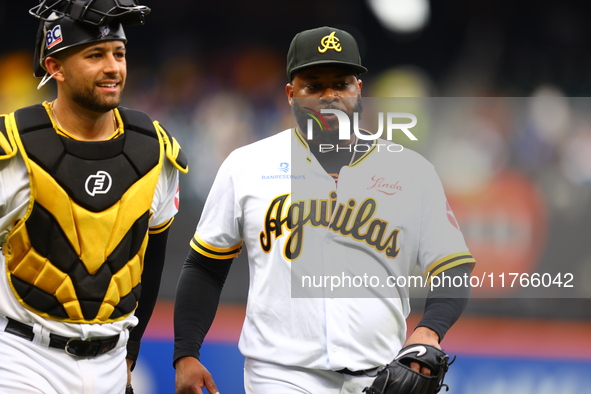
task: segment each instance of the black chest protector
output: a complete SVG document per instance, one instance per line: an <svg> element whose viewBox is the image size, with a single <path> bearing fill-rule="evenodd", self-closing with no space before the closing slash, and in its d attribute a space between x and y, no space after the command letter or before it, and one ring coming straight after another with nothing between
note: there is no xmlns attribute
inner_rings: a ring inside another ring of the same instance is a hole
<svg viewBox="0 0 591 394"><path fill-rule="evenodd" d="M30 180L31 195L27 212L8 235L4 248L7 264L7 275L15 296L23 306L46 318L75 323L104 323L122 319L135 309L141 292L141 278L151 205L169 140L164 131L144 113L120 108L119 113L124 125L124 133L115 139L103 141L78 141L57 134L46 110L41 104L15 111L12 134L27 166Z"/></svg>

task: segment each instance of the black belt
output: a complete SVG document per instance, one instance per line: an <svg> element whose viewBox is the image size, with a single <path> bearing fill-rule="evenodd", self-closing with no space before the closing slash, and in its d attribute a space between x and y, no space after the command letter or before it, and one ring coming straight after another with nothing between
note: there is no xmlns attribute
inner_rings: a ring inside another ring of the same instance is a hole
<svg viewBox="0 0 591 394"><path fill-rule="evenodd" d="M366 369L366 370L353 371L347 368L335 371L337 372L349 375L356 376L360 376L365 375L370 376L374 376L379 369L379 367L375 367L377 368Z"/></svg>
<svg viewBox="0 0 591 394"><path fill-rule="evenodd" d="M49 347L63 349L68 354L72 356L83 357L87 358L92 357L106 353L115 348L120 339L120 335L84 340L77 338L70 338L50 333L49 338L50 338ZM8 322L4 331L28 340L33 341L35 335L32 327L7 317Z"/></svg>

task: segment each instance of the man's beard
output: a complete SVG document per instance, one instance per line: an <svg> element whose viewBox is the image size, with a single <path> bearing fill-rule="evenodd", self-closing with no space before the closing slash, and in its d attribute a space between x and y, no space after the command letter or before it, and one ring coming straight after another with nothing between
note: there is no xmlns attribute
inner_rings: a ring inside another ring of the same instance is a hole
<svg viewBox="0 0 591 394"><path fill-rule="evenodd" d="M77 103L82 107L90 111L98 113L105 113L119 106L120 102L120 95L121 91L115 95L109 95L105 97L90 89L80 89L72 92L72 100Z"/></svg>
<svg viewBox="0 0 591 394"><path fill-rule="evenodd" d="M313 141L318 144L326 144L337 145L342 142L339 138L338 120L336 120L334 125L330 126L327 131L324 126L320 126L310 115L310 111L306 109L299 104L297 99L295 99L292 108L292 112L296 119L298 127L305 137L307 136L308 126L308 121L311 120L312 127ZM338 109L346 113L352 127L354 113L362 114L362 102L361 97L359 94L356 98L352 97L346 97L341 99L356 99L355 105L352 111L348 112L331 105L321 108L323 109Z"/></svg>

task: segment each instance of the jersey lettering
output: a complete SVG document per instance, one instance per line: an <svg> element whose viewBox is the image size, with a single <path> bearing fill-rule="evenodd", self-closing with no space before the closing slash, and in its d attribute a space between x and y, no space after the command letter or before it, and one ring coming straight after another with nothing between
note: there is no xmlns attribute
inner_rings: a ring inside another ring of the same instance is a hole
<svg viewBox="0 0 591 394"><path fill-rule="evenodd" d="M271 252L273 241L287 234L288 238L285 245L284 255L289 260L295 260L300 256L304 237L304 226L325 227L336 233L364 242L379 252L383 252L389 258L396 258L400 250L398 246L398 235L401 229L394 229L388 233L389 222L378 218L374 218L377 208L377 202L372 198L367 198L358 206L356 200L350 198L345 207L342 203L336 206L336 192L332 191L328 199L311 199L307 201L299 201L289 204L287 203L290 197L289 193L278 196L270 204L265 216L264 230L259 235L261 247L265 253Z"/></svg>

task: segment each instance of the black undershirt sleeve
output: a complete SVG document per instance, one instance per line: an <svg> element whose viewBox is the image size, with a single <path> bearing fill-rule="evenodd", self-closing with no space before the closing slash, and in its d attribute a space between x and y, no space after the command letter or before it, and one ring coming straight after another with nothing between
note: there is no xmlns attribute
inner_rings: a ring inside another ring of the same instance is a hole
<svg viewBox="0 0 591 394"><path fill-rule="evenodd" d="M446 286L437 287L429 291L426 302L423 316L417 327L426 327L431 329L439 335L439 341L443 340L446 333L458 319L467 305L470 297L471 291L470 285L457 287L449 284L454 284L453 277L462 277L462 282L458 279L455 283L464 282L464 275L470 275L473 264L463 264L444 271L437 276L441 277L444 273L446 278L442 283ZM452 279L449 282L447 278Z"/></svg>
<svg viewBox="0 0 591 394"><path fill-rule="evenodd" d="M175 344L173 359L173 366L179 358L189 356L199 358L201 345L213 321L217 310L222 289L228 274L233 259L220 260L207 257L191 249L182 269L177 287L174 312L174 322Z"/></svg>
<svg viewBox="0 0 591 394"><path fill-rule="evenodd" d="M138 325L131 331L129 340L140 341L153 312L157 299L165 260L167 240L168 239L169 229L160 233L149 235L148 243L144 258L144 269L142 273L142 287L140 299L135 314L139 321Z"/></svg>
<svg viewBox="0 0 591 394"><path fill-rule="evenodd" d="M144 257L144 267L141 278L141 295L134 315L140 320L130 333L129 340L127 346L128 353L127 357L135 361L138 357L140 342L153 312L158 296L165 259L169 228L164 231L156 234L149 234L148 243Z"/></svg>

